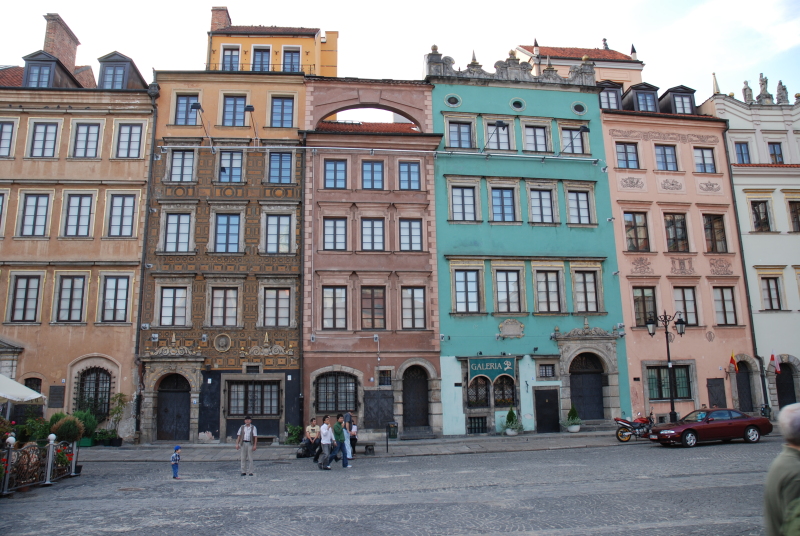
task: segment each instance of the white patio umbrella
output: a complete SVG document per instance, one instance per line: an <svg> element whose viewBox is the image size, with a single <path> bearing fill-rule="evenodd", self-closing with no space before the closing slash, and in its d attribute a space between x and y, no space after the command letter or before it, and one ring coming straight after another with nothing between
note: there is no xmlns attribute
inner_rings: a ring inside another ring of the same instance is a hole
<svg viewBox="0 0 800 536"><path fill-rule="evenodd" d="M46 397L40 393L25 386L15 381L4 375L0 374L0 404L4 404L8 402L15 403L20 403L41 405L46 403ZM9 403L7 407L7 418L10 417L11 404Z"/></svg>

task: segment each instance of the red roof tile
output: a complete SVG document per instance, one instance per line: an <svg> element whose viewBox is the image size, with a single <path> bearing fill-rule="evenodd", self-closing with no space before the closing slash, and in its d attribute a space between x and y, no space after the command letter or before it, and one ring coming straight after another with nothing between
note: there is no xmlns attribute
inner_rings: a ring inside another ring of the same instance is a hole
<svg viewBox="0 0 800 536"><path fill-rule="evenodd" d="M735 167L761 167L782 168L800 168L800 164L731 164Z"/></svg>
<svg viewBox="0 0 800 536"><path fill-rule="evenodd" d="M411 134L420 134L419 129L412 123L381 123L359 122L338 122L322 121L317 126L316 131L321 132L338 132L361 133L388 133Z"/></svg>
<svg viewBox="0 0 800 536"><path fill-rule="evenodd" d="M259 34L274 35L301 35L314 36L321 30L317 28L289 27L267 26L256 25L252 26L232 25L212 32L213 33Z"/></svg>
<svg viewBox="0 0 800 536"><path fill-rule="evenodd" d="M12 66L10 67L0 69L0 86L11 87L21 87L23 82L24 67Z"/></svg>
<svg viewBox="0 0 800 536"><path fill-rule="evenodd" d="M633 60L630 56L624 54L613 50L601 49L596 48L592 49L568 47L544 47L540 46L539 49L540 56L547 57L565 59L576 59L580 60L584 55L588 56L591 60ZM524 45L519 46L533 55L533 46Z"/></svg>

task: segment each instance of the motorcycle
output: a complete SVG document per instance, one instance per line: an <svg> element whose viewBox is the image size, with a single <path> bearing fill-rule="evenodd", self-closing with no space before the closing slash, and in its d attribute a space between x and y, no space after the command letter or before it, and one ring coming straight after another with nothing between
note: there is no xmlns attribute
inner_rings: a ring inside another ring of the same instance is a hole
<svg viewBox="0 0 800 536"><path fill-rule="evenodd" d="M614 418L618 426L616 433L616 438L621 442L628 442L632 437L643 438L648 438L650 431L654 424L652 408L648 418L641 417L641 413L638 413L638 417L632 421L620 418Z"/></svg>

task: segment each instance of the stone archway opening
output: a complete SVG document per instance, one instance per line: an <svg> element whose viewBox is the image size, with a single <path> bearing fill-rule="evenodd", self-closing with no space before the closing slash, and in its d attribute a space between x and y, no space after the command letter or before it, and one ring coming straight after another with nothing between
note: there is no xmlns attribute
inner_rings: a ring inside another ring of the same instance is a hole
<svg viewBox="0 0 800 536"><path fill-rule="evenodd" d="M795 386L795 382L797 378L797 372L792 364L786 363L780 364L780 374L775 374L775 380L777 391L778 403L779 409L787 405L792 404L797 402L797 394Z"/></svg>
<svg viewBox="0 0 800 536"><path fill-rule="evenodd" d="M603 385L604 371L602 361L596 354L585 352L575 357L570 364L569 370L570 378L571 402L578 412L579 417L583 420L599 420L604 419Z"/></svg>
<svg viewBox="0 0 800 536"><path fill-rule="evenodd" d="M738 396L738 409L743 412L750 413L754 411L753 399L751 385L751 372L750 367L745 361L738 361L738 370L736 373L736 381Z"/></svg>
<svg viewBox="0 0 800 536"><path fill-rule="evenodd" d="M403 375L403 417L404 429L424 427L429 426L429 396L428 375L425 369L417 364L406 369Z"/></svg>
<svg viewBox="0 0 800 536"><path fill-rule="evenodd" d="M191 387L189 382L182 374L173 373L165 376L159 381L156 426L158 440L179 441L188 441L190 436L190 429Z"/></svg>

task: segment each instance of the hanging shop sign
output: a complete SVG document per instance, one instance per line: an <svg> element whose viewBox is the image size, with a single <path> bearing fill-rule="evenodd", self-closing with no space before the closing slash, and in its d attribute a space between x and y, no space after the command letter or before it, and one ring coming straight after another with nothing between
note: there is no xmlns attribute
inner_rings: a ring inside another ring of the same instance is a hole
<svg viewBox="0 0 800 536"><path fill-rule="evenodd" d="M515 377L515 370L514 366L515 358L511 357L497 357L495 358L471 358L468 360L469 372L469 379L482 375L487 377L492 381L502 374L507 374Z"/></svg>

